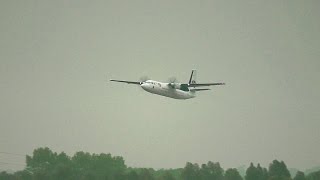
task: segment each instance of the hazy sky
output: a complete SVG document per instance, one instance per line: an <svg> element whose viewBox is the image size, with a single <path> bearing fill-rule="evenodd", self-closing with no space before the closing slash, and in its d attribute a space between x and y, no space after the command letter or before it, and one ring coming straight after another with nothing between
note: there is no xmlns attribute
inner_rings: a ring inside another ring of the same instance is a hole
<svg viewBox="0 0 320 180"><path fill-rule="evenodd" d="M157 1L153 0L137 1L81 1L77 0L0 1L0 151L21 154L31 154L35 148L46 146L57 152L64 151L71 156L77 151L85 151L93 153L107 153L123 156L128 166L139 167L168 168L183 167L187 161L201 164L209 161L220 162L223 168L227 168L259 162L266 168L273 159L284 160L288 166L303 169L320 165L320 95L320 20L320 1L305 0L267 1L253 0L233 1L185 1ZM164 81L175 75L181 82L187 82L192 69L198 69L197 77L199 82L226 82L227 86L213 87L213 91L199 92L197 98L186 100L176 100L150 94L133 85L108 82L110 78L136 80L145 75L155 80ZM24 168L16 164L25 162L24 157L0 153L0 162L9 162L14 164L0 163L0 169L11 169Z"/></svg>

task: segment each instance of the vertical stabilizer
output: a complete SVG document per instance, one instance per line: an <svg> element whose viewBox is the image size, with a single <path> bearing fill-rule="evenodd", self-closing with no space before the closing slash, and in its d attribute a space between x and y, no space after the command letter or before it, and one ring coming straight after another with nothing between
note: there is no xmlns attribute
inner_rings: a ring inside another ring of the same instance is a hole
<svg viewBox="0 0 320 180"><path fill-rule="evenodd" d="M196 84L196 70L192 70L191 76L190 77L188 85L189 84Z"/></svg>

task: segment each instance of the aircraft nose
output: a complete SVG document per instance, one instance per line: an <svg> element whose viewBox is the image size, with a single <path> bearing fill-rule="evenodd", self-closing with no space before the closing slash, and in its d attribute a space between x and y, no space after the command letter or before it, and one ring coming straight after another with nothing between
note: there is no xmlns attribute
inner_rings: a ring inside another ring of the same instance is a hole
<svg viewBox="0 0 320 180"><path fill-rule="evenodd" d="M147 84L146 83L142 83L140 86L144 89L148 88L147 87Z"/></svg>

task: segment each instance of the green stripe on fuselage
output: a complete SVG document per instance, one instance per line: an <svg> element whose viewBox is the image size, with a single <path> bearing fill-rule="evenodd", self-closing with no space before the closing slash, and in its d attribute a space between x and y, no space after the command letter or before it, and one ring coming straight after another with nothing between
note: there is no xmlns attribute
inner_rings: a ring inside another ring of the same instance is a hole
<svg viewBox="0 0 320 180"><path fill-rule="evenodd" d="M189 91L188 86L187 84L181 84L180 86L180 90L188 92Z"/></svg>

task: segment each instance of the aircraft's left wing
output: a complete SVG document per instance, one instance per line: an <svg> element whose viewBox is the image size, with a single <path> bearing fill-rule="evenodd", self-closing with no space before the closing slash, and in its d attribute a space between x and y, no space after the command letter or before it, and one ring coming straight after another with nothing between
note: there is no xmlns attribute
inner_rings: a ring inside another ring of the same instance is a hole
<svg viewBox="0 0 320 180"><path fill-rule="evenodd" d="M225 83L201 83L197 84L199 83L196 83L192 84L188 84L187 83L188 87L193 87L208 86L221 85L225 85Z"/></svg>
<svg viewBox="0 0 320 180"><path fill-rule="evenodd" d="M131 84L135 84L140 85L141 83L142 82L130 81L118 80L110 79L110 81L117 82L119 82Z"/></svg>

